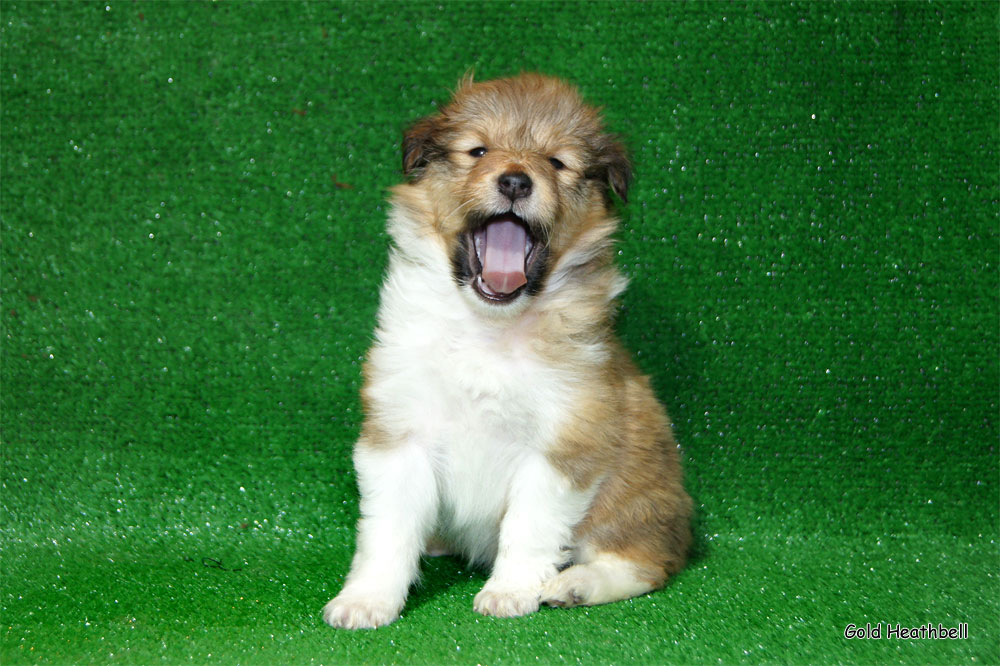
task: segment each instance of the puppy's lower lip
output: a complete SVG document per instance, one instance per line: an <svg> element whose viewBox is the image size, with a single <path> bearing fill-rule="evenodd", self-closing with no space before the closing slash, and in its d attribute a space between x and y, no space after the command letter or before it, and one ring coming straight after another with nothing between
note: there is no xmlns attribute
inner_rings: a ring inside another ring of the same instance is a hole
<svg viewBox="0 0 1000 666"><path fill-rule="evenodd" d="M523 288L523 286L516 289L508 293L500 293L493 291L483 279L482 274L476 276L474 283L474 287L478 295L491 302L502 303L511 301L519 296Z"/></svg>

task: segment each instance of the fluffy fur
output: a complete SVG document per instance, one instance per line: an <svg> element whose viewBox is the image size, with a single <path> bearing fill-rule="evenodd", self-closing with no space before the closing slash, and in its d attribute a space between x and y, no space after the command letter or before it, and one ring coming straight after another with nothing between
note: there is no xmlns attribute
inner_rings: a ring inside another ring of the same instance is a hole
<svg viewBox="0 0 1000 666"><path fill-rule="evenodd" d="M621 144L604 130L600 117L567 83L536 74L480 83L463 80L452 101L437 114L416 123L404 138L403 165L409 181L394 189L388 228L393 240L375 336L364 370L365 421L353 455L362 499L356 553L344 588L324 609L325 622L340 628L370 628L392 623L400 614L422 556L454 552L490 569L490 578L474 599L474 609L487 616L510 617L535 612L541 604L565 606L611 602L655 590L683 566L690 539L691 502L683 488L678 451L664 409L613 334L614 301L627 284L613 263L611 191L625 199L631 171ZM489 251L515 267L497 270Z"/></svg>

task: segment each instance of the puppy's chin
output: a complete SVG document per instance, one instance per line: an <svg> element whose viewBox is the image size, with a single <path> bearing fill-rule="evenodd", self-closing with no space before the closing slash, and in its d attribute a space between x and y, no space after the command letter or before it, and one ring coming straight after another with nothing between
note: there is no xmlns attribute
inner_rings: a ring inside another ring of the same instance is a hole
<svg viewBox="0 0 1000 666"><path fill-rule="evenodd" d="M476 307L492 315L513 314L522 311L533 296L542 289L547 272L549 251L546 235L541 224L520 217L512 211L489 215L478 213L471 214L467 220L464 231L457 236L452 256L453 275L461 290L474 301Z"/></svg>

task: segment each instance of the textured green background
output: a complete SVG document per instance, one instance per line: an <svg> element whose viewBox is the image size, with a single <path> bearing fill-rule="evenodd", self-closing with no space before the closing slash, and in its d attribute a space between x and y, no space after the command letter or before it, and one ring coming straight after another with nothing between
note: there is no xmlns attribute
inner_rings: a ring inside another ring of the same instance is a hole
<svg viewBox="0 0 1000 666"><path fill-rule="evenodd" d="M453 4L133 3L47 4L5 1L0 7L2 174L2 663L383 663L815 662L1000 663L998 512L998 13L996 4ZM398 146L403 126L434 109L470 65L482 78L536 69L573 79L631 145L637 176L621 237L620 263L632 279L618 328L673 414L698 512L694 562L665 591L594 610L549 610L511 622L481 618L470 607L484 576L448 559L431 561L400 622L376 633L339 633L321 624L320 608L338 589L348 566L357 499L348 453L359 426L359 361L370 339L385 254L385 189L400 179ZM847 623L969 624L964 641L844 640Z"/></svg>

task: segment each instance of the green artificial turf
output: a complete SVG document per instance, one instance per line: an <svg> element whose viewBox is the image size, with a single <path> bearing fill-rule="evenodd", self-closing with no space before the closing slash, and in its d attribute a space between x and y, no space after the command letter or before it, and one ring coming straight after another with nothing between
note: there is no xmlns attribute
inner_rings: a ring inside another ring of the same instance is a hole
<svg viewBox="0 0 1000 666"><path fill-rule="evenodd" d="M811 663L1000 663L998 372L998 15L996 3L755 4L581 3L42 3L5 0L0 6L0 221L2 225L2 594L2 664L170 663L312 664ZM378 632L343 633L324 626L319 610L341 585L352 553L357 497L349 453L360 423L359 361L369 344L385 257L385 188L400 180L399 140L404 125L433 111L469 66L484 78L537 69L574 80L631 146L637 175L620 236L620 264L631 279L618 328L673 415L698 513L693 561L663 592L602 608L544 611L519 620L491 620L472 613L472 599L486 575L450 559L431 560L400 621ZM888 636L888 624L968 626L964 640L911 640ZM847 640L849 624L883 623L882 639Z"/></svg>

